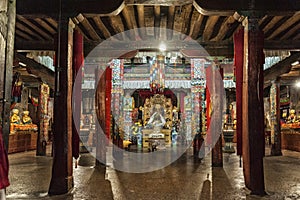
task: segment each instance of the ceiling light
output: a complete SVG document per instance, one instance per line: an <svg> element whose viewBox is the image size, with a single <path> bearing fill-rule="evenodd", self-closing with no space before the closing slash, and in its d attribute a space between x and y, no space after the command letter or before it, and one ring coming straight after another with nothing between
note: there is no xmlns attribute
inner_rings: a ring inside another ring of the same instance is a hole
<svg viewBox="0 0 300 200"><path fill-rule="evenodd" d="M300 83L299 79L296 83L296 87L299 88L300 88Z"/></svg>
<svg viewBox="0 0 300 200"><path fill-rule="evenodd" d="M21 62L19 62L19 65L23 66L21 67L26 67L27 65Z"/></svg>
<svg viewBox="0 0 300 200"><path fill-rule="evenodd" d="M162 42L159 46L159 50L163 52L164 51L166 51L166 45L163 43Z"/></svg>
<svg viewBox="0 0 300 200"><path fill-rule="evenodd" d="M296 61L291 64L293 66L300 64L299 63L299 61Z"/></svg>

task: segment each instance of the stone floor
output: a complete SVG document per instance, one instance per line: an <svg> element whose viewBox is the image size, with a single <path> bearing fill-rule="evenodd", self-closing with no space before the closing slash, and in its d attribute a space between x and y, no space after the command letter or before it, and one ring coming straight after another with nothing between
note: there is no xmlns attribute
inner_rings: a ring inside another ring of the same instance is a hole
<svg viewBox="0 0 300 200"><path fill-rule="evenodd" d="M245 199L249 200L264 199L283 199L287 200L294 199L300 199L300 153L283 150L283 156L277 157L266 156L264 159L265 175L265 182L267 195L262 197L258 196L250 195L244 184L243 171L239 166L239 157L234 154L223 154L224 168L212 168L211 165L210 155L206 156L201 162L195 161L192 155L192 150L188 149L178 160L166 167L152 172L144 173L128 173L115 170L108 166L94 167L94 158L88 153L82 154L80 158L78 167L74 169L74 188L70 193L65 195L51 196L47 195L51 174L52 156L36 157L34 151L14 154L9 155L10 167L10 180L11 184L7 189L7 199L23 199L78 200L86 200L101 199L105 200L114 199L118 200L145 199L188 199L221 200Z"/></svg>

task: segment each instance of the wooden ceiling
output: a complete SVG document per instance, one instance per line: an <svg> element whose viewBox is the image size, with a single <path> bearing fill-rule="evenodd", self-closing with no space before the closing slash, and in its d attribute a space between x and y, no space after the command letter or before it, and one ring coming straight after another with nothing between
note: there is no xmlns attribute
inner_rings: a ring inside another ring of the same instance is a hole
<svg viewBox="0 0 300 200"><path fill-rule="evenodd" d="M152 0L116 0L116 2L108 0L99 1L93 0L77 0L71 5L72 1L66 0L71 2L68 4L73 6L73 11L67 10L67 6L62 6L62 15L67 14L72 15L71 19L75 25L75 29L79 30L84 37L85 53L90 52L95 46L113 36L117 40L142 41L146 39L163 40L170 41L174 40L174 34L178 32L195 40L206 49L209 54L213 56L222 56L233 57L233 35L242 25L244 17L233 9L228 5L230 1L206 0L160 0L156 1ZM58 30L58 25L59 1L55 1L27 0L19 0L17 3L17 13L15 35L15 50L24 51L38 50L43 51L54 50L54 38ZM265 50L281 50L296 51L300 50L300 4L290 5L281 0L276 0L279 5L271 5L272 10L263 10L265 1L261 1L257 7L261 9L259 20L259 28L264 31L265 37L265 42L264 46ZM202 9L200 5L205 4L207 8L217 1L223 3L215 7L226 7L227 12L223 12L219 11L211 12L210 9ZM243 5L236 0L233 1L240 6L236 8L243 9ZM123 32L135 29L137 31L130 31L130 34ZM104 5L109 5L106 10ZM174 31L162 31L168 29ZM294 1L287 1L290 3Z"/></svg>
<svg viewBox="0 0 300 200"><path fill-rule="evenodd" d="M140 40L146 38L154 38L160 40L164 39L173 40L173 31L160 31L164 29L170 29L188 36L197 41L207 49L211 55L232 56L233 45L232 38L235 31L242 26L243 16L233 12L223 13L212 15L204 15L199 12L192 0L166 0L162 1L142 0L126 0L120 11L112 14L102 15L95 13L77 13L72 19L78 30L83 34L87 50L93 47L103 41L117 34L119 40L127 39L134 40ZM58 22L54 13L38 14L26 12L22 3L18 7L19 0L17 6L16 31L15 44L17 50L54 50L54 36L57 34ZM278 12L278 15L272 14L266 15L262 15L259 20L259 25L265 34L265 49L284 49L291 50L300 49L300 12L290 12L282 13ZM126 30L147 27L147 31L141 29L130 35L120 34ZM101 7L101 2L97 4ZM26 2L34 2L28 0Z"/></svg>

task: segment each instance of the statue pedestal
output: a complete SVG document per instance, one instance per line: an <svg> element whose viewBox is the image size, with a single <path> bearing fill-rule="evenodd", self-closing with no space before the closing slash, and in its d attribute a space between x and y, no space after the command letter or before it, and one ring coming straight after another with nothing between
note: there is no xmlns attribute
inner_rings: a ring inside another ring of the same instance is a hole
<svg viewBox="0 0 300 200"><path fill-rule="evenodd" d="M162 129L161 131L165 136L165 145L167 146L171 146L172 142L172 137L171 139L172 134L171 136L171 130L169 129Z"/></svg>
<svg viewBox="0 0 300 200"><path fill-rule="evenodd" d="M37 141L37 131L31 130L19 130L14 133L9 135L9 144L8 153L14 153L27 151L36 149Z"/></svg>
<svg viewBox="0 0 300 200"><path fill-rule="evenodd" d="M163 139L164 141L165 146L171 146L172 141L171 136L171 130L167 129L162 129L158 131L153 129L143 129L142 134L143 132L143 144L142 144L144 149L149 149L149 143L150 139L151 141L155 139L159 140Z"/></svg>

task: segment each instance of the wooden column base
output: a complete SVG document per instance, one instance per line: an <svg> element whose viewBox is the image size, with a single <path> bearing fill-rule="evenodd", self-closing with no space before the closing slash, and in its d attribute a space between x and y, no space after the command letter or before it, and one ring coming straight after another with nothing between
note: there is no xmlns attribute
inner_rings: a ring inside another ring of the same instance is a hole
<svg viewBox="0 0 300 200"><path fill-rule="evenodd" d="M223 167L223 162L222 147L222 143L221 134L213 149L212 150L212 167Z"/></svg>
<svg viewBox="0 0 300 200"><path fill-rule="evenodd" d="M52 178L51 183L52 186L53 184L53 187L50 187L48 194L51 195L59 195L68 193L72 189L74 185L73 176L69 176L67 177L62 177Z"/></svg>

